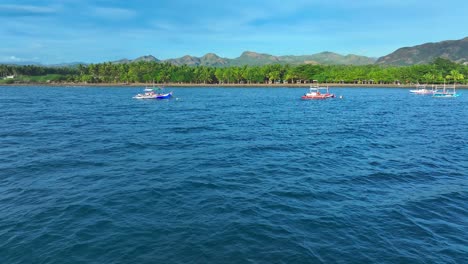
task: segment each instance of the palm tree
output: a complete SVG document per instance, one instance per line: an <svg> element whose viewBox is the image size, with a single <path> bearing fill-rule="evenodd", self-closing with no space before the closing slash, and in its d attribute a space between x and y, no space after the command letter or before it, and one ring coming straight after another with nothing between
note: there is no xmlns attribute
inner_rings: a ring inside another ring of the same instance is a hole
<svg viewBox="0 0 468 264"><path fill-rule="evenodd" d="M447 79L452 79L454 83L455 85L457 80L462 80L464 79L464 75L460 73L456 70L451 70L449 75L446 76Z"/></svg>
<svg viewBox="0 0 468 264"><path fill-rule="evenodd" d="M433 73L429 73L429 72L425 74L421 77L427 82L425 83L434 83L435 78L436 78L434 74Z"/></svg>

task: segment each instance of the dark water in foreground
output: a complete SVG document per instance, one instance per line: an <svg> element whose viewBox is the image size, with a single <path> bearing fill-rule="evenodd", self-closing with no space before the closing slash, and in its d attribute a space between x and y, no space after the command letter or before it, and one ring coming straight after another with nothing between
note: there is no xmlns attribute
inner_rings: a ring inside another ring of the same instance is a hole
<svg viewBox="0 0 468 264"><path fill-rule="evenodd" d="M468 257L468 94L461 90L462 96L455 99L439 99L411 95L405 89L333 89L342 99L323 101L302 101L298 99L307 89L173 89L178 100L162 101L139 101L131 98L140 88L41 88L1 87L0 95L0 263L371 263L463 263Z"/></svg>

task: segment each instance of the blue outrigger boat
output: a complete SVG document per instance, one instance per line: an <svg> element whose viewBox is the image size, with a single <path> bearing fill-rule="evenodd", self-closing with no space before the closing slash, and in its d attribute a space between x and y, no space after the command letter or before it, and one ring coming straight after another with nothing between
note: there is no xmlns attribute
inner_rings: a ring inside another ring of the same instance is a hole
<svg viewBox="0 0 468 264"><path fill-rule="evenodd" d="M440 88L438 87L436 87L436 91L434 92L432 97L437 98L453 98L458 97L461 95L457 93L456 94L456 90L455 85L451 86L446 86L444 83L444 86Z"/></svg>
<svg viewBox="0 0 468 264"><path fill-rule="evenodd" d="M132 98L139 99L169 99L172 97L173 93L172 91L168 93L162 93L163 89L164 88L159 87L158 89L152 88L148 88L148 87L144 89L144 93L142 94L138 94Z"/></svg>

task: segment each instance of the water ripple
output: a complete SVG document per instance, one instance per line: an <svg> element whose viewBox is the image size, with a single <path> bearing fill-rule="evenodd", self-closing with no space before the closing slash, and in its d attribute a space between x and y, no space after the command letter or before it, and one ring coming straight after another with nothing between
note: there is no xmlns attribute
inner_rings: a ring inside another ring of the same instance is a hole
<svg viewBox="0 0 468 264"><path fill-rule="evenodd" d="M468 257L468 205L467 144L466 96L451 101L411 96L403 89L336 89L335 93L342 95L347 99L315 102L297 100L302 91L295 89L172 89L180 100L158 101L140 101L131 99L138 89L126 88L97 88L3 87L0 99L0 168L0 263L463 263Z"/></svg>

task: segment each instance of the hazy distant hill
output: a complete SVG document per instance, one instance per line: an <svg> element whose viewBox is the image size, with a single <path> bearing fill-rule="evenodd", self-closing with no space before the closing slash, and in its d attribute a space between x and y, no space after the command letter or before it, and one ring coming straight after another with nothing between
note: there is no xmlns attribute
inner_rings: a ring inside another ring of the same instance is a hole
<svg viewBox="0 0 468 264"><path fill-rule="evenodd" d="M445 58L460 63L468 62L468 36L460 40L450 40L433 43L427 43L411 47L407 47L401 48L390 54L379 58L376 62L377 64L398 65L428 64L435 59L433 58L440 57Z"/></svg>
<svg viewBox="0 0 468 264"><path fill-rule="evenodd" d="M145 55L147 56L142 56L137 58L133 60L126 59L122 59L117 61L113 61L112 63L128 63L142 61L150 62L152 61L159 62L159 60L153 56L151 55Z"/></svg>
<svg viewBox="0 0 468 264"><path fill-rule="evenodd" d="M44 66L44 65L38 62L32 61L21 61L17 62L0 62L1 65L11 65L15 66L13 65L22 66L29 65Z"/></svg>
<svg viewBox="0 0 468 264"><path fill-rule="evenodd" d="M87 65L86 63L80 62L73 62L69 63L65 63L55 64L50 64L46 66L53 67L76 67L81 64L82 65Z"/></svg>
<svg viewBox="0 0 468 264"><path fill-rule="evenodd" d="M57 64L43 64L39 62L29 61L23 61L19 62L0 62L0 65L4 65L23 66L30 65L48 67L76 67L81 64L83 65L87 65L86 63L80 62L61 63Z"/></svg>

